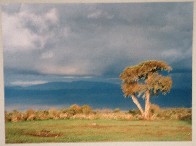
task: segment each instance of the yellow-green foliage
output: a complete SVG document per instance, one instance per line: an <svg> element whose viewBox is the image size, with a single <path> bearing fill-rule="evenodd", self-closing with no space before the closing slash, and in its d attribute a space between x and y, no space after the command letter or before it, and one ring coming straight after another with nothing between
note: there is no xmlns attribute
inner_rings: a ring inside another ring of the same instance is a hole
<svg viewBox="0 0 196 146"><path fill-rule="evenodd" d="M153 73L159 71L165 70L167 71L171 71L172 69L167 63L163 61L151 60L150 61L146 61L134 66L129 67L125 68L125 69L122 74L121 72L120 78L125 82L129 82L128 83L137 81L142 78L146 78L149 74L150 72Z"/></svg>
<svg viewBox="0 0 196 146"><path fill-rule="evenodd" d="M66 109L61 109L59 110L52 108L48 110L37 110L37 111L30 109L25 112L14 111L12 112L5 112L5 121L8 122L15 122L33 120L38 120L59 119L87 119L91 120L96 119L101 119L132 120L142 120L143 118L140 114L139 110L129 110L128 112L124 111L122 111L118 108L114 109L115 110L107 109L102 109L94 111L93 110L89 105L85 105L81 106L75 104ZM192 118L192 109L188 108L173 108L161 109L158 105L152 104L150 110L150 114L151 120L189 120L189 122Z"/></svg>
<svg viewBox="0 0 196 146"><path fill-rule="evenodd" d="M156 117L159 119L168 119L183 120L192 120L192 109L188 108L173 108L169 109L162 109L158 111L160 112L157 112Z"/></svg>
<svg viewBox="0 0 196 146"><path fill-rule="evenodd" d="M30 109L26 111L27 119L28 120L34 120L36 118L35 111L31 109Z"/></svg>
<svg viewBox="0 0 196 146"><path fill-rule="evenodd" d="M7 122L11 121L11 119L12 113L10 113L6 111L5 112L5 121Z"/></svg>
<svg viewBox="0 0 196 146"><path fill-rule="evenodd" d="M59 111L54 108L48 110L48 115L50 119L58 119L60 114Z"/></svg>
<svg viewBox="0 0 196 146"><path fill-rule="evenodd" d="M42 110L36 112L36 119L39 120L43 120L48 119L49 111L40 111Z"/></svg>
<svg viewBox="0 0 196 146"><path fill-rule="evenodd" d="M160 111L160 107L159 106L155 104L151 104L150 108L150 112L151 114L158 113Z"/></svg>
<svg viewBox="0 0 196 146"><path fill-rule="evenodd" d="M78 114L82 112L82 109L79 105L75 104L71 106L66 110L66 113L70 116L74 116L72 115Z"/></svg>
<svg viewBox="0 0 196 146"><path fill-rule="evenodd" d="M4 119L8 120L6 121L19 122L17 121L22 121L27 119L27 115L25 113L14 110L12 113L8 113L7 115L10 115Z"/></svg>
<svg viewBox="0 0 196 146"><path fill-rule="evenodd" d="M120 79L122 80L122 90L125 96L126 97L132 95L141 94L148 90L155 94L159 94L159 92L165 94L170 91L172 85L172 81L171 77L167 76L164 76L160 74L159 73L164 70L167 71L171 71L172 69L168 64L163 61L149 60L151 61L146 61L134 66L127 67L120 75Z"/></svg>
<svg viewBox="0 0 196 146"><path fill-rule="evenodd" d="M83 114L88 114L92 113L92 108L88 105L83 105L81 108Z"/></svg>

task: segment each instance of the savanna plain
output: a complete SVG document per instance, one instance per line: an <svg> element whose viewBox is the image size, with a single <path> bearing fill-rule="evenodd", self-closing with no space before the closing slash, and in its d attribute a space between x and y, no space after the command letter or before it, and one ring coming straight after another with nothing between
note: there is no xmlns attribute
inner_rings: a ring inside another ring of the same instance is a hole
<svg viewBox="0 0 196 146"><path fill-rule="evenodd" d="M73 105L68 108L64 109L34 110L30 109L26 111L22 112L16 111L9 112L5 112L5 117L6 139L6 143L33 143L56 142L115 142L138 141L192 141L192 109L188 108L160 108L156 105L153 105L150 111L151 113L151 118L148 120L144 120L140 114L138 110L121 111L119 108L113 110L109 109L93 110L90 106L86 105L81 106L77 105Z"/></svg>

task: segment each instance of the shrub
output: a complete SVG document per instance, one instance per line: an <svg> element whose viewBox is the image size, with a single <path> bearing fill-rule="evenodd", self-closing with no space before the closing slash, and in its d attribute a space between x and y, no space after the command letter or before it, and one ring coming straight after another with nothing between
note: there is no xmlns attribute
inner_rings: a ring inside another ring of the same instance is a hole
<svg viewBox="0 0 196 146"><path fill-rule="evenodd" d="M36 119L39 120L44 120L49 119L48 112L44 111L37 111L36 114Z"/></svg>
<svg viewBox="0 0 196 146"><path fill-rule="evenodd" d="M48 118L54 119L58 119L59 117L59 113L60 115L59 111L58 111L54 108L52 108L48 110Z"/></svg>
<svg viewBox="0 0 196 146"><path fill-rule="evenodd" d="M181 120L186 120L184 121L192 120L192 115L191 114L185 114L187 115L182 115L182 116L178 118Z"/></svg>
<svg viewBox="0 0 196 146"><path fill-rule="evenodd" d="M160 111L160 107L159 106L155 104L151 104L150 108L150 112L151 114L158 113Z"/></svg>
<svg viewBox="0 0 196 146"><path fill-rule="evenodd" d="M14 111L11 115L11 120L12 122L16 122L24 120L24 114L20 112L16 111Z"/></svg>
<svg viewBox="0 0 196 146"><path fill-rule="evenodd" d="M60 113L59 118L63 119L68 118L68 114L66 113Z"/></svg>
<svg viewBox="0 0 196 146"><path fill-rule="evenodd" d="M81 108L82 113L87 115L88 114L92 113L92 108L88 105L83 105Z"/></svg>
<svg viewBox="0 0 196 146"><path fill-rule="evenodd" d="M169 109L163 109L158 112L157 117L157 118L162 119L167 119L182 120L191 120L192 118L192 113L191 109L179 108L171 108Z"/></svg>
<svg viewBox="0 0 196 146"><path fill-rule="evenodd" d="M132 114L134 116L135 115L139 115L140 113L140 111L136 109L132 109L134 110L129 110L128 113Z"/></svg>
<svg viewBox="0 0 196 146"><path fill-rule="evenodd" d="M11 121L12 113L5 112L5 121L7 122Z"/></svg>
<svg viewBox="0 0 196 146"><path fill-rule="evenodd" d="M115 113L119 113L120 111L119 107L118 109L117 107L116 110L115 108L113 112Z"/></svg>
<svg viewBox="0 0 196 146"><path fill-rule="evenodd" d="M69 118L74 119L102 119L133 120L139 120L143 119L139 110L130 110L127 112L121 112L119 108L113 109L115 110L107 109L100 109L96 110L96 112L88 105L84 105L80 107L79 105L75 104L66 109L57 110L53 108L52 108L48 110L43 110L35 111L31 109L29 109L25 112L20 112L16 110L15 110L11 112L6 112L5 110L5 121L8 122L15 122L29 120L36 120L55 119L65 119ZM184 120L190 122L191 122L192 118L192 109L184 108L170 108L162 109L161 110L159 106L153 104L150 109L151 115L151 120L169 119L170 120Z"/></svg>
<svg viewBox="0 0 196 146"><path fill-rule="evenodd" d="M35 111L31 109L28 109L26 112L26 116L25 120L34 120L36 118L35 113Z"/></svg>
<svg viewBox="0 0 196 146"><path fill-rule="evenodd" d="M31 116L29 115L35 114L35 111L31 109L28 109L26 112L27 116Z"/></svg>
<svg viewBox="0 0 196 146"><path fill-rule="evenodd" d="M71 106L66 110L66 112L68 115L69 116L73 116L73 115L82 113L82 109L79 105L75 104Z"/></svg>
<svg viewBox="0 0 196 146"><path fill-rule="evenodd" d="M160 107L159 106L155 104L151 104L150 109L150 118L151 120L155 120L158 119L157 116L160 110Z"/></svg>

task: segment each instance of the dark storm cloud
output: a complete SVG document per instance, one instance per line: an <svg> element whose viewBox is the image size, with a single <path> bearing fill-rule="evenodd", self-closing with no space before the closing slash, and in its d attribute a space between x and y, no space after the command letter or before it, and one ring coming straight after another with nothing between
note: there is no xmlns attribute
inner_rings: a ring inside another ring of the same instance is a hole
<svg viewBox="0 0 196 146"><path fill-rule="evenodd" d="M109 76L118 77L119 73L127 66L136 64L144 60L155 59L167 61L175 70L191 70L192 66L192 42L193 20L193 3L127 3L125 4L37 4L7 5L3 6L3 37L5 65L8 69L16 68L23 71L24 70L41 74L67 75L71 76L75 75L80 76Z"/></svg>

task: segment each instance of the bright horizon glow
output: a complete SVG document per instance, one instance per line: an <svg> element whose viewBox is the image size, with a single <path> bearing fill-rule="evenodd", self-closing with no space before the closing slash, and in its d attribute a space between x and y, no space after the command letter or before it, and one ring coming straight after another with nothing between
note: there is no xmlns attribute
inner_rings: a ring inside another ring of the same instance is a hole
<svg viewBox="0 0 196 146"><path fill-rule="evenodd" d="M15 86L20 86L25 87L35 85L44 84L49 82L46 81L15 81L10 83L12 84L10 85Z"/></svg>

